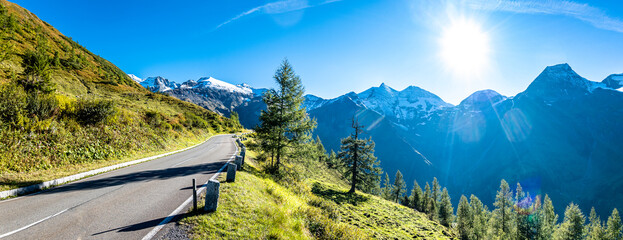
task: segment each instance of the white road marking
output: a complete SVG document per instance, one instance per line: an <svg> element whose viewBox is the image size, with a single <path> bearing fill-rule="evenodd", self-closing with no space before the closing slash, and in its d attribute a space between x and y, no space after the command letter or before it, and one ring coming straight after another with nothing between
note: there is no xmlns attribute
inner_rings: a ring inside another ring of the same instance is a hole
<svg viewBox="0 0 623 240"><path fill-rule="evenodd" d="M18 229L11 232L0 235L0 238L3 238L11 235L24 230L37 224L47 220L63 213L70 209L68 208L67 208L55 214L44 218L40 220L28 225Z"/></svg>
<svg viewBox="0 0 623 240"><path fill-rule="evenodd" d="M192 195L186 200L177 208L155 227L146 235L141 239L144 240L149 240L153 238L167 223L173 219L175 215L176 215L187 205L192 201L193 197ZM234 153L229 159L226 164L225 164L204 184L204 187L201 187L197 192L198 196L205 188L205 187L210 180L214 180L222 171L227 165L227 163L231 162L234 157L235 157L237 152L238 152L238 147L236 142L234 140L234 145L236 149Z"/></svg>
<svg viewBox="0 0 623 240"><path fill-rule="evenodd" d="M175 167L179 165L189 161L195 159L194 157L192 158L190 158L181 162L178 163L170 167Z"/></svg>

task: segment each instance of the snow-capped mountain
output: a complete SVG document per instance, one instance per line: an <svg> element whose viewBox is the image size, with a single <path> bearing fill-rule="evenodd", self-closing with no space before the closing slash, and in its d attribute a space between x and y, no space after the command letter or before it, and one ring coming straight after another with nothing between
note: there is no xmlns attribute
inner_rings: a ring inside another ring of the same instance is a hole
<svg viewBox="0 0 623 240"><path fill-rule="evenodd" d="M235 92L243 94L250 95L253 93L253 90L245 84L241 85L235 85L216 79L212 77L204 77L199 79L193 87L194 88L210 88L222 90L230 92Z"/></svg>
<svg viewBox="0 0 623 240"><path fill-rule="evenodd" d="M155 77L149 77L139 83L146 88L153 92L163 92L178 88L179 84L176 83L165 78L159 76Z"/></svg>
<svg viewBox="0 0 623 240"><path fill-rule="evenodd" d="M139 77L133 74L128 74L129 77L134 81L138 83L142 82L144 80Z"/></svg>
<svg viewBox="0 0 623 240"><path fill-rule="evenodd" d="M146 88L153 92L162 92L180 99L191 102L208 109L226 116L230 115L234 108L255 97L260 97L266 89L257 89L245 84L234 85L212 77L203 77L197 80L188 80L180 84L162 77L150 77L144 80L140 80L140 78L132 74L127 75L136 81Z"/></svg>

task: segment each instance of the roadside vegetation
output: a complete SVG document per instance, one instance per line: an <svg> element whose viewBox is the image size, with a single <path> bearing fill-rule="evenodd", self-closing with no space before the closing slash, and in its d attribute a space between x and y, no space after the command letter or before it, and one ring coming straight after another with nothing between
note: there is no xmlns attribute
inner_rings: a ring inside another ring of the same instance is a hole
<svg viewBox="0 0 623 240"><path fill-rule="evenodd" d="M374 142L370 139L359 139L362 127L353 122L354 134L342 142L344 146L338 155L334 154L328 155L319 139L314 140L309 136L316 123L307 117L305 109L301 108L303 89L300 79L286 60L277 71L274 77L280 88L268 91L264 98L269 106L262 113L262 125L246 142L248 160L242 171L237 172L235 182L227 183L221 175L221 189L218 211L211 213L193 212L180 223L191 226L191 236L196 239L404 239L408 238L433 239L449 239L455 236L454 232L427 217L427 215L393 202L387 201L375 195L380 191L378 162L373 154Z"/></svg>
<svg viewBox="0 0 623 240"><path fill-rule="evenodd" d="M135 83L122 71L111 63L87 50L26 10L12 3L0 0L0 191L29 185L116 163L187 147L201 142L213 134L238 131L241 127L237 120L228 119L197 106L162 94L152 93Z"/></svg>

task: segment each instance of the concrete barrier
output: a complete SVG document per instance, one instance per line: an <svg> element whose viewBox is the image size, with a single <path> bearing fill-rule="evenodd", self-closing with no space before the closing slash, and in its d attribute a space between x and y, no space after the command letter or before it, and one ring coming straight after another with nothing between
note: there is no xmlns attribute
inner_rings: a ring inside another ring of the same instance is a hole
<svg viewBox="0 0 623 240"><path fill-rule="evenodd" d="M205 205L204 209L208 212L213 212L217 210L219 197L220 185L219 181L211 179L210 179L206 185L206 190Z"/></svg>
<svg viewBox="0 0 623 240"><path fill-rule="evenodd" d="M236 164L229 162L227 168L227 172L226 181L229 182L235 182L235 181L237 166Z"/></svg>

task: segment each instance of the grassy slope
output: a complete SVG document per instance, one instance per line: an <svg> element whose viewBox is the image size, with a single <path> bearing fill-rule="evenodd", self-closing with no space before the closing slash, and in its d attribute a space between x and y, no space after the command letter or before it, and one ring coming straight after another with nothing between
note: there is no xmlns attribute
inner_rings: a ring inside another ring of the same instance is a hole
<svg viewBox="0 0 623 240"><path fill-rule="evenodd" d="M289 182L286 187L258 170L258 165L254 160L250 160L244 171L238 171L235 183L224 183L224 175L220 175L221 187L218 212L212 213L194 212L180 222L192 226L192 236L196 239L371 239L446 239L453 238L453 233L437 223L429 220L424 214L378 197L358 192L355 197L347 195L347 184L337 176L335 172L317 164L312 168L307 168L310 173L304 175L302 184L296 184ZM292 163L300 169L304 167L302 163Z"/></svg>
<svg viewBox="0 0 623 240"><path fill-rule="evenodd" d="M0 47L8 47L8 57L0 62L0 104L26 104L33 94L24 90L18 83L25 78L22 61L27 51L34 51L37 46L52 60L56 54L62 64L53 66L50 71L50 78L56 89L51 93L52 115L41 119L21 107L11 114L17 121L0 118L0 191L32 184L120 162L174 150L193 145L216 133L238 130L238 126L235 122L195 105L165 95L151 93L127 77L125 73L108 61L90 52L26 10L13 3L0 0L7 12L0 16L0 24L7 23L10 16L13 27L0 27ZM73 115L80 99L113 101L114 113L98 124L83 124Z"/></svg>

